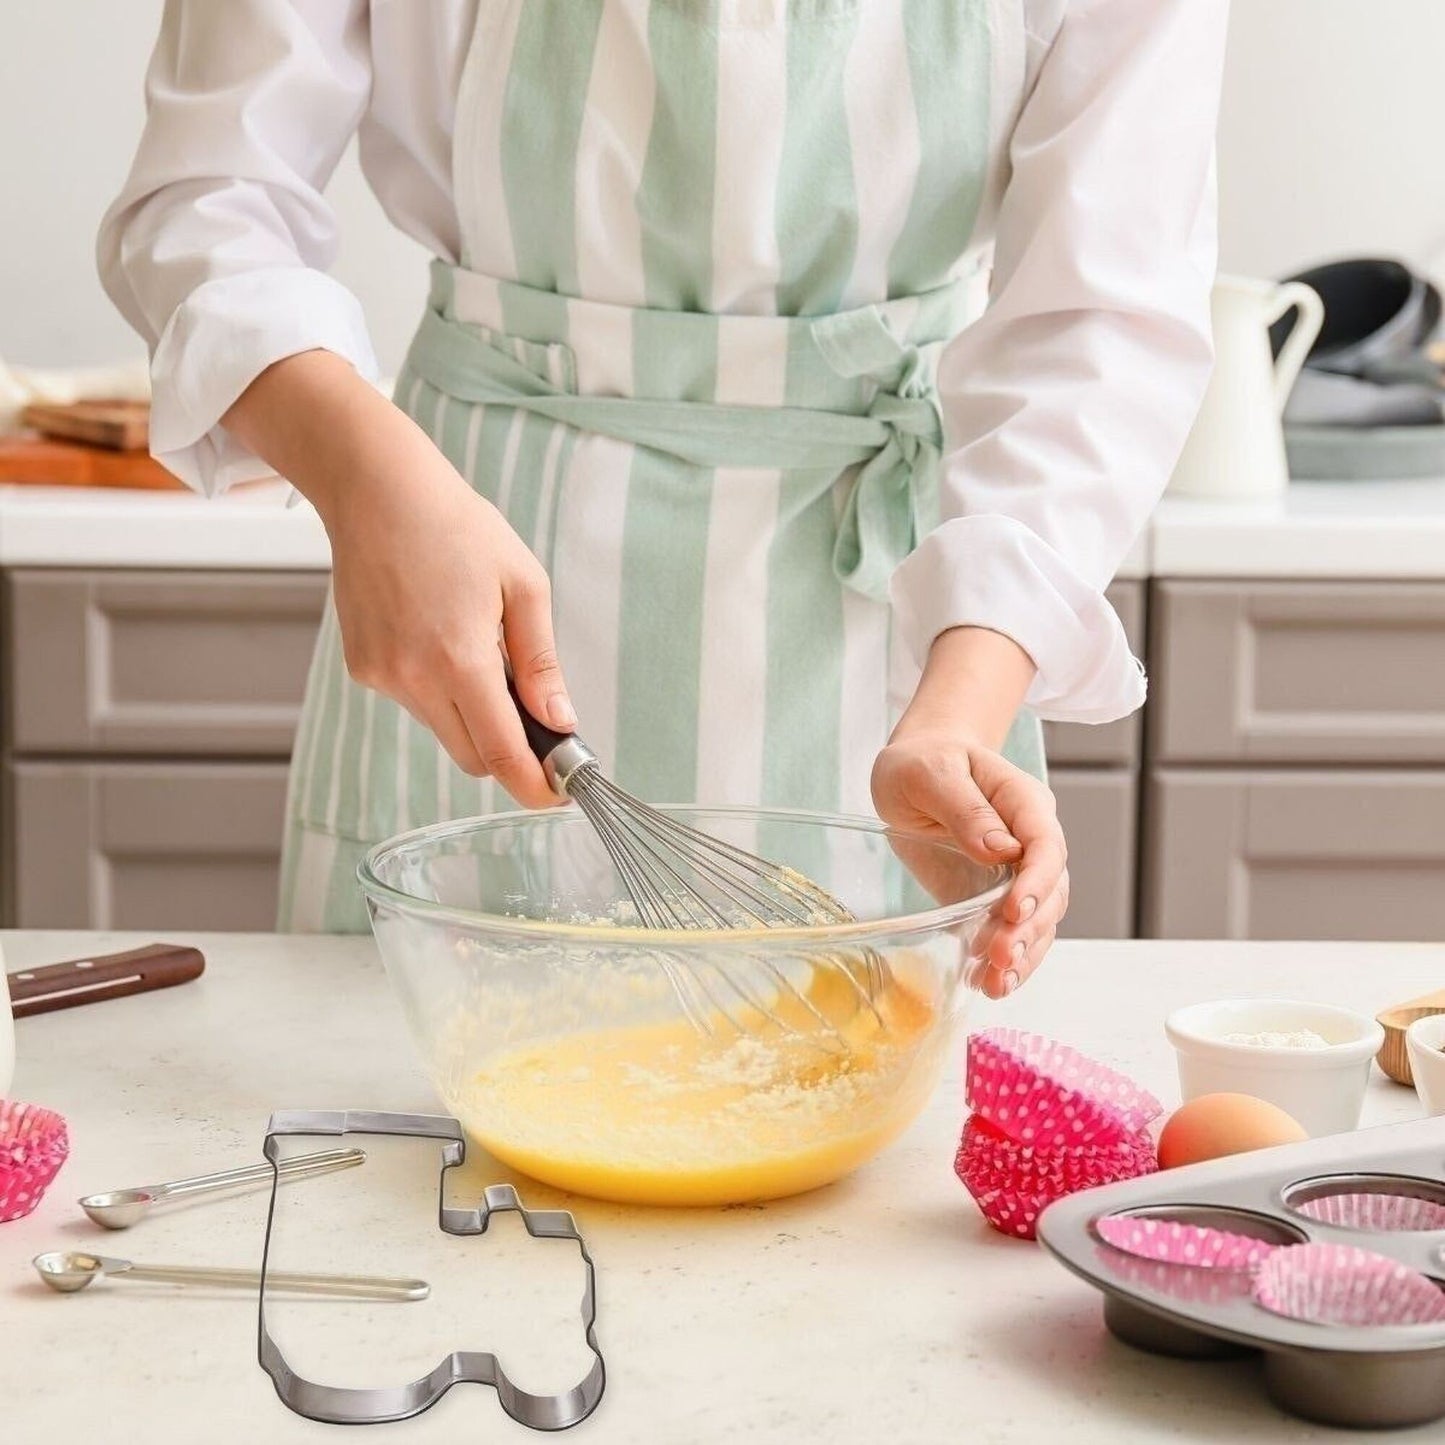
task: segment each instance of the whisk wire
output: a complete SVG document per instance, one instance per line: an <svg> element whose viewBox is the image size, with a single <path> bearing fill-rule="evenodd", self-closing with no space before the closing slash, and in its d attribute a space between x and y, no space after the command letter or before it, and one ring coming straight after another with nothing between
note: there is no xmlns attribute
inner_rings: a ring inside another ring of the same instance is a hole
<svg viewBox="0 0 1445 1445"><path fill-rule="evenodd" d="M752 855L679 824L665 814L631 798L597 770L588 767L586 777L575 780L571 794L583 803L583 796L625 828L637 847L654 857L661 857L649 835L663 837L700 877L712 883L722 897L749 921L762 926L776 926L780 913L788 921L803 924L817 920L785 904L754 885L731 874L714 855L721 852L726 861L749 867L756 876L767 877L766 872L753 866ZM695 896L688 888L688 880L675 869L668 870L682 891L680 897L688 903L698 901L706 907L710 922L719 927L736 927L738 921L712 905L705 895ZM674 911L680 927L698 926Z"/></svg>
<svg viewBox="0 0 1445 1445"><path fill-rule="evenodd" d="M603 773L595 755L573 734L556 733L529 715L508 676L509 686L529 743L555 789L576 802L594 828L644 928L697 930L826 925L854 922L851 911L813 880L690 826L627 793ZM723 1020L741 1035L770 1029L835 1053L852 1049L841 1018L795 982L784 967L761 951L749 957L759 980L768 980L762 993L734 968L659 951L658 963L683 1013L696 1028L710 1035ZM885 1027L879 1003L889 981L887 965L874 949L864 948L857 955L828 954L803 960L815 980L825 965L845 979L855 1015L866 1012Z"/></svg>
<svg viewBox="0 0 1445 1445"><path fill-rule="evenodd" d="M784 922L804 924L849 917L846 909L800 874L796 884L787 873L728 843L686 827L659 810L632 798L608 779L594 763L576 769L567 789L597 831L644 926L655 928L731 928L743 921L765 927ZM837 1047L837 1023L771 959L752 960L773 985L774 999L758 994L730 970L713 966L724 990L749 1010L750 1020L789 1036L821 1040L825 1047ZM746 1031L696 966L671 954L658 959L689 1020L711 1034L711 1017L725 1019L741 1033ZM884 1023L872 991L882 984L875 970L880 961L864 955L864 980L850 958L838 957L835 968L852 995L855 1008L871 1013L878 1024ZM780 1014L775 999L786 999L812 1027L800 1028ZM727 905L725 910L696 885L706 881ZM754 880L764 880L775 888L770 895ZM697 993L712 1007L699 1011ZM664 844L688 871L673 862ZM808 912L799 906L799 899L808 899ZM728 867L742 869L741 878Z"/></svg>

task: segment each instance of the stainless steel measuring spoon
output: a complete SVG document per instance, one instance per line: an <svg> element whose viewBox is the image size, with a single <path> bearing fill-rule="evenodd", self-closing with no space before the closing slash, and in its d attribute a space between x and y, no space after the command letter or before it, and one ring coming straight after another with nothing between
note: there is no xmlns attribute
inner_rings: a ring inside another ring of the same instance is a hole
<svg viewBox="0 0 1445 1445"><path fill-rule="evenodd" d="M231 1288L259 1288L261 1277L257 1270L144 1264L118 1258L73 1251L58 1251L38 1255L32 1262L41 1279L51 1288L62 1293L78 1292L103 1276L121 1276L138 1281ZM429 1297L429 1286L425 1281L404 1278L272 1272L267 1275L267 1290L385 1301L417 1301Z"/></svg>
<svg viewBox="0 0 1445 1445"><path fill-rule="evenodd" d="M77 1200L80 1206L93 1222L107 1229L120 1230L133 1226L153 1207L206 1194L258 1185L269 1185L273 1177L272 1167L268 1162L180 1180L88 1195ZM313 1176L359 1165L365 1161L365 1151L358 1149L337 1149L296 1156L279 1162L276 1167L282 1181Z"/></svg>

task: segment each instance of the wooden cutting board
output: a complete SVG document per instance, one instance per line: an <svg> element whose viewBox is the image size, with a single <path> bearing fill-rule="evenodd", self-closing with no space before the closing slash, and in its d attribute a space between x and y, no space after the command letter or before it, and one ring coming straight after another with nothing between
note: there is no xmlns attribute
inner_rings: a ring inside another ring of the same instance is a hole
<svg viewBox="0 0 1445 1445"><path fill-rule="evenodd" d="M45 436L123 451L146 451L148 443L149 404L142 401L104 401L97 400L65 404L32 404L24 408L21 419L24 424Z"/></svg>
<svg viewBox="0 0 1445 1445"><path fill-rule="evenodd" d="M0 438L0 484L22 484L48 486L106 487L147 490L185 490L183 483L142 450L121 451L29 435Z"/></svg>

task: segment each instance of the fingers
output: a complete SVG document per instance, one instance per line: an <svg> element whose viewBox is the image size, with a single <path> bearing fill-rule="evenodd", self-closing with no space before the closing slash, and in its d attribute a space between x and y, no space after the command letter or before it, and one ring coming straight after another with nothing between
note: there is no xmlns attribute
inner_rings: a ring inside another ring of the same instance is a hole
<svg viewBox="0 0 1445 1445"><path fill-rule="evenodd" d="M521 806L548 807L561 803L529 745L509 689L498 634L505 639L519 695L533 716L559 731L571 731L576 722L557 661L548 580L537 560L508 532L496 552L502 563L489 579L463 572L442 595L418 600L408 596L405 608L377 609L369 592L338 587L337 602L347 667L356 681L397 701L433 733L459 767L472 776L493 776Z"/></svg>
<svg viewBox="0 0 1445 1445"><path fill-rule="evenodd" d="M460 668L449 678L436 674L447 683L448 691L432 691L420 698L398 692L393 698L433 733L457 766L472 777L494 776L520 804L531 807L551 807L562 801L550 786L527 742L505 684L499 654L495 678L500 679L502 708L493 709L489 700L498 681L477 674L477 670ZM467 714L452 694L469 699Z"/></svg>
<svg viewBox="0 0 1445 1445"><path fill-rule="evenodd" d="M1023 841L1023 851L1011 889L999 906L996 923L980 950L979 986L990 997L1000 998L1014 991L1032 974L1051 946L1068 905L1067 847L1057 817L1053 796L1041 782L1023 773L1012 769L992 792L993 803Z"/></svg>
<svg viewBox="0 0 1445 1445"><path fill-rule="evenodd" d="M991 795L995 807L1022 844L1014 882L1002 905L1002 915L1007 922L1017 923L1027 921L1055 889L1067 863L1067 847L1052 793L1038 780L1018 770L1011 770Z"/></svg>
<svg viewBox="0 0 1445 1445"><path fill-rule="evenodd" d="M894 826L929 834L944 833L975 861L1016 864L1010 888L976 934L966 966L967 983L997 998L1013 991L1033 972L1050 947L1068 902L1067 851L1052 795L1043 783L988 750L960 748L953 740L925 743L912 739L890 745L879 756L872 775L873 797L880 816ZM938 898L937 879L924 884Z"/></svg>
<svg viewBox="0 0 1445 1445"><path fill-rule="evenodd" d="M980 862L1011 861L1021 855L1022 847L1017 837L971 778L942 794L940 800L943 804L941 821L957 844L971 857Z"/></svg>
<svg viewBox="0 0 1445 1445"><path fill-rule="evenodd" d="M987 924L975 944L971 981L989 997L1002 998L1016 990L1038 967L1056 938L1059 925L1067 911L1070 887L1068 873L1064 869L1051 890L1025 921L1011 923L1001 919L994 920L991 929Z"/></svg>
<svg viewBox="0 0 1445 1445"><path fill-rule="evenodd" d="M482 772L493 777L521 806L536 808L551 807L562 801L549 784L539 762L529 746L519 717L506 686L505 668L500 650L489 645L473 665L460 670L453 680L455 706L481 762Z"/></svg>
<svg viewBox="0 0 1445 1445"><path fill-rule="evenodd" d="M879 756L872 776L872 794L880 816L895 826L931 832L941 827L970 858L983 863L1012 862L1022 856L1022 844L970 774L967 754L952 748L909 750L888 747Z"/></svg>
<svg viewBox="0 0 1445 1445"><path fill-rule="evenodd" d="M457 707L448 696L440 696L425 708L408 708L423 724L431 730L458 767L471 776L486 776L487 771L480 754Z"/></svg>
<svg viewBox="0 0 1445 1445"><path fill-rule="evenodd" d="M557 731L571 732L578 723L559 664L552 622L550 585L544 571L529 555L527 563L513 579L503 581L503 637L519 695L532 716Z"/></svg>

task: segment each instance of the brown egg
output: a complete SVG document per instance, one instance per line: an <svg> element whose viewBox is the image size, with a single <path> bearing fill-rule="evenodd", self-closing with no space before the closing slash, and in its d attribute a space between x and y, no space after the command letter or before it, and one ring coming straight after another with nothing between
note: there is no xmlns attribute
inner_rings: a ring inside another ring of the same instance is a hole
<svg viewBox="0 0 1445 1445"><path fill-rule="evenodd" d="M1230 1155L1307 1140L1307 1131L1291 1116L1271 1103L1244 1094L1220 1093L1197 1097L1180 1107L1167 1121L1159 1140L1158 1155L1161 1168L1173 1168Z"/></svg>

